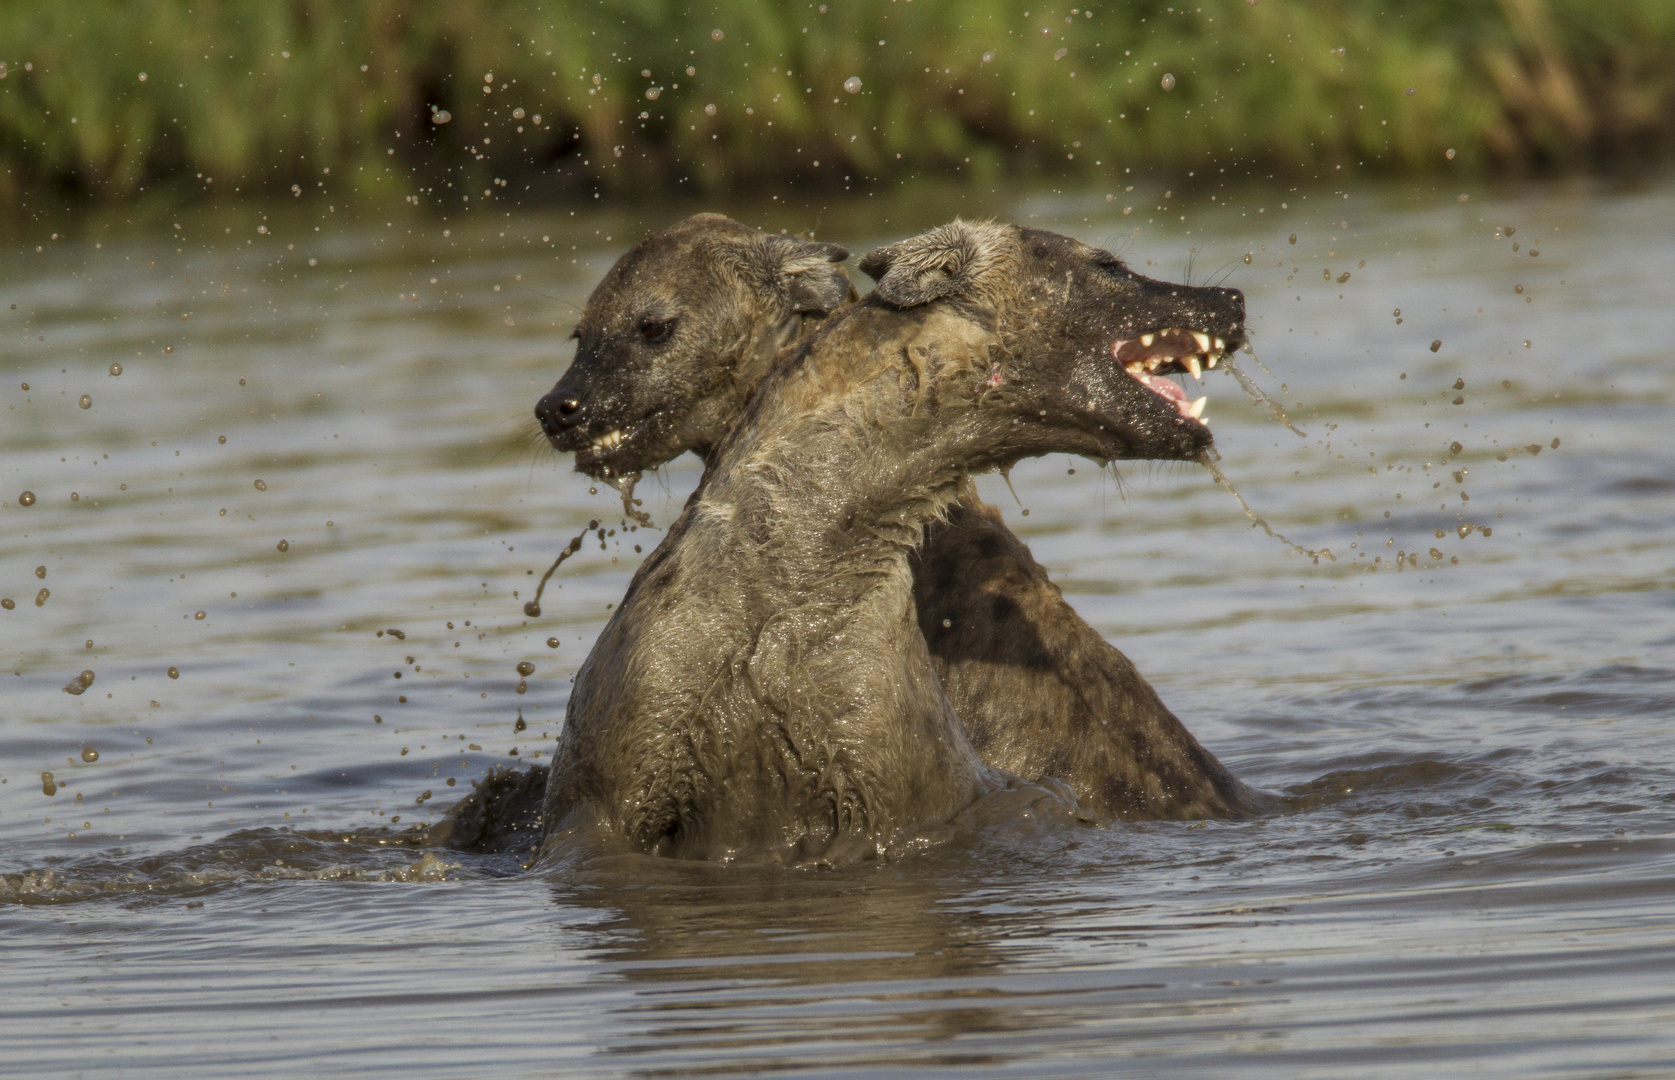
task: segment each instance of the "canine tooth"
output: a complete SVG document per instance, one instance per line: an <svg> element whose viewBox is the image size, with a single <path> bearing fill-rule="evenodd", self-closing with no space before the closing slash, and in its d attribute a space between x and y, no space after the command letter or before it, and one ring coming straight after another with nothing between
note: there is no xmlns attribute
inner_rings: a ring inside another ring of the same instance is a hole
<svg viewBox="0 0 1675 1080"><path fill-rule="evenodd" d="M1155 334L1148 333L1141 335L1140 340L1142 345L1149 348L1153 343L1155 339Z"/></svg>
<svg viewBox="0 0 1675 1080"><path fill-rule="evenodd" d="M1210 339L1208 335L1200 332L1193 332L1191 335L1198 346L1200 352L1208 353L1211 349Z"/></svg>
<svg viewBox="0 0 1675 1080"><path fill-rule="evenodd" d="M1212 369L1215 367L1218 358L1216 354L1212 353L1207 358L1207 362L1206 366Z"/></svg>
<svg viewBox="0 0 1675 1080"><path fill-rule="evenodd" d="M1196 381L1202 378L1202 369L1197 355L1189 355L1184 359L1184 363L1188 371Z"/></svg>
<svg viewBox="0 0 1675 1080"><path fill-rule="evenodd" d="M1189 415L1196 419L1202 419L1207 401L1207 397L1200 397L1192 402L1187 411Z"/></svg>
<svg viewBox="0 0 1675 1080"><path fill-rule="evenodd" d="M1219 353L1220 352L1225 351L1225 343L1223 339L1219 337L1216 337L1211 340L1213 340L1214 350Z"/></svg>

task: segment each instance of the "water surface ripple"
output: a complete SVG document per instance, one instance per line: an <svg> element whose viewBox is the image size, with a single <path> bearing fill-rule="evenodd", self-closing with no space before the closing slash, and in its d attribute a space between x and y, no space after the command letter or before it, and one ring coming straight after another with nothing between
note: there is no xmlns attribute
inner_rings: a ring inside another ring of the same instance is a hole
<svg viewBox="0 0 1675 1080"><path fill-rule="evenodd" d="M1248 190L1164 199L1161 192L1009 195L962 207L1111 244L1142 271L1218 276L1247 291L1257 355L1243 365L1289 412L1300 439L1218 372L1206 380L1225 473L1275 530L1338 558L1314 564L1261 533L1201 469L1045 459L980 483L1087 618L1128 652L1203 742L1247 781L1283 796L1284 810L1261 820L990 833L886 865L804 873L596 856L525 872L516 859L419 850L408 839L491 768L548 757L574 673L655 532L629 531L611 490L594 492L536 439L529 408L563 367L576 306L624 245L661 221L612 211L355 222L338 207L194 213L154 229L95 219L60 237L15 236L0 275L0 597L0 918L0 1053L17 1075L800 1076L1630 1077L1675 1075L1675 435L1672 185L1625 190L1571 183L1462 193L1424 188ZM910 199L881 206L862 198L826 213L822 234L859 250L935 222ZM607 528L556 575L536 620L520 612L544 566L593 517ZM655 520L670 522L698 473L689 459L641 486Z"/></svg>

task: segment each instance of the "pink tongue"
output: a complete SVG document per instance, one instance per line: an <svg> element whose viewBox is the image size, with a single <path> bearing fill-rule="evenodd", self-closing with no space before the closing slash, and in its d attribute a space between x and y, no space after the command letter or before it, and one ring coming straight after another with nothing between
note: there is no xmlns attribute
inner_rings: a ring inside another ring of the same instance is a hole
<svg viewBox="0 0 1675 1080"><path fill-rule="evenodd" d="M1183 416L1190 416L1189 412L1190 402L1184 390L1171 379L1139 375L1134 377L1149 389L1175 406L1178 413Z"/></svg>

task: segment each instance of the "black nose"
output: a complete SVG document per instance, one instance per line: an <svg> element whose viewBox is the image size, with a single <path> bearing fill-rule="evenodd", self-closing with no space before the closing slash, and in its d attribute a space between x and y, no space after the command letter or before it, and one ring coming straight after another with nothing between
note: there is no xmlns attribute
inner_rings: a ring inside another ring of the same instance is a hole
<svg viewBox="0 0 1675 1080"><path fill-rule="evenodd" d="M545 433L551 436L580 422L581 397L578 392L562 387L556 387L540 399L535 408L535 414Z"/></svg>

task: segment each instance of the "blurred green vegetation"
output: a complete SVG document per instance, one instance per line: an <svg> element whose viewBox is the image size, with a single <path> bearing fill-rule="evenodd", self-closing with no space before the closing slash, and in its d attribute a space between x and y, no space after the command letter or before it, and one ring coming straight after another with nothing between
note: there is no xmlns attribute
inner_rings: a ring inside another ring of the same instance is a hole
<svg viewBox="0 0 1675 1080"><path fill-rule="evenodd" d="M1093 0L1089 7L1006 0L833 0L817 3L491 0L79 0L57 3L0 1L0 195L11 208L28 193L56 189L102 200L155 191L179 195L313 189L331 169L335 188L423 203L483 196L537 198L705 193L782 181L856 187L925 173L982 182L1022 172L1109 180L1116 168L1183 173L1213 166L1233 176L1317 175L1334 168L1404 171L1583 167L1665 153L1675 132L1675 2L1667 0Z"/></svg>

